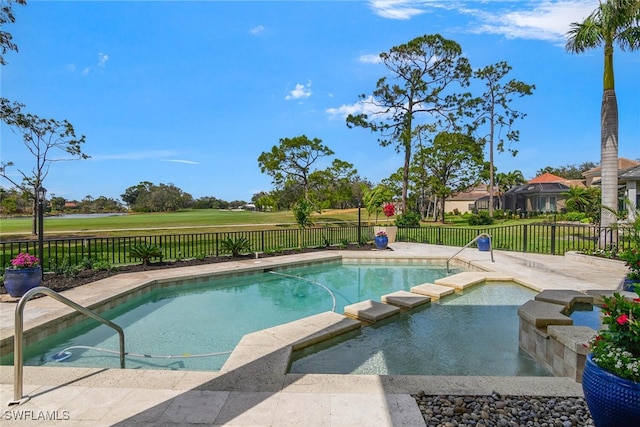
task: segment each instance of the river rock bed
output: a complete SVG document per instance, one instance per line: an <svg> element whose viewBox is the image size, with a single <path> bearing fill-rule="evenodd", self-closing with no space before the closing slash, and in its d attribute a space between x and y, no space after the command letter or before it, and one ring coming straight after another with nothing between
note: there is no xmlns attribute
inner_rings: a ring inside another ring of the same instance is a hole
<svg viewBox="0 0 640 427"><path fill-rule="evenodd" d="M423 392L413 395L428 427L451 427L464 426L487 427L561 427L590 426L594 425L585 401L583 397L550 397L528 396L503 396L495 392L491 395L483 396L427 395Z"/></svg>

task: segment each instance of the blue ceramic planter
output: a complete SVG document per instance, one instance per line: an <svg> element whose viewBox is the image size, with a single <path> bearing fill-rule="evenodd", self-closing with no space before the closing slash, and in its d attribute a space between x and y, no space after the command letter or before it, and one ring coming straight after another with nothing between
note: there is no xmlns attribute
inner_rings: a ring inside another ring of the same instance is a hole
<svg viewBox="0 0 640 427"><path fill-rule="evenodd" d="M486 237L481 237L477 239L477 246L480 252L481 251L490 251L490 238Z"/></svg>
<svg viewBox="0 0 640 427"><path fill-rule="evenodd" d="M635 279L625 278L623 284L623 290L626 291L634 291L634 286L640 285L640 280Z"/></svg>
<svg viewBox="0 0 640 427"><path fill-rule="evenodd" d="M11 269L9 268L5 270L4 283L5 288L11 297L22 297L27 291L40 285L42 278L42 271L40 266L37 267L24 269Z"/></svg>
<svg viewBox="0 0 640 427"><path fill-rule="evenodd" d="M584 395L594 423L598 427L640 426L640 384L630 380L623 379L601 368L593 362L591 353L587 357L583 373L582 384Z"/></svg>
<svg viewBox="0 0 640 427"><path fill-rule="evenodd" d="M388 242L388 237L386 236L377 236L374 238L375 244L377 249L382 250L387 248Z"/></svg>

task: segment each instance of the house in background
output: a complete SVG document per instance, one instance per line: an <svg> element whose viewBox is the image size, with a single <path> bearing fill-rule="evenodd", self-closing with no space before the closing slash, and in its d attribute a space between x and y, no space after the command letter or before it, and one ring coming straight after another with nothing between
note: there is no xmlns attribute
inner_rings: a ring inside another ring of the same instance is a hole
<svg viewBox="0 0 640 427"><path fill-rule="evenodd" d="M476 202L481 199L486 197L487 203L486 209L488 209L488 198L489 200L488 184L482 183L471 188L467 191L459 193L445 200L445 207L444 209L446 213L450 213L456 210L461 214L469 212L476 212L477 210Z"/></svg>
<svg viewBox="0 0 640 427"><path fill-rule="evenodd" d="M545 173L523 184L509 189L504 195L504 209L514 212L557 212L565 208L564 193L568 191L571 186L580 186L585 187L584 181L580 180L569 180L549 173Z"/></svg>
<svg viewBox="0 0 640 427"><path fill-rule="evenodd" d="M640 205L640 165L638 165L622 172L619 176L619 183L625 186L625 200L631 203L626 205L630 221L635 221L637 213L637 209Z"/></svg>

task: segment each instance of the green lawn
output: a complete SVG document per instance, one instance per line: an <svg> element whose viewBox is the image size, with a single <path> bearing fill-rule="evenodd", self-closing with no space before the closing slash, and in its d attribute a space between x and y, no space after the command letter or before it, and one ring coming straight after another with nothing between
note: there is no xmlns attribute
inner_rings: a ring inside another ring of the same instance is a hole
<svg viewBox="0 0 640 427"><path fill-rule="evenodd" d="M135 213L117 216L84 218L45 217L45 235L52 236L86 235L91 236L130 236L137 235L201 233L211 231L263 230L268 229L296 227L292 211L272 212L261 212L200 209L166 213ZM29 237L32 225L31 218L3 218L0 225L0 240L6 240ZM316 225L357 224L358 218L358 209L325 210L320 214L315 214L313 218ZM468 227L468 222L461 216L448 216L446 224L431 222L422 223L423 226ZM495 226L525 224L541 221L528 219L496 221ZM368 217L367 212L361 208L361 222L375 224L375 217ZM381 214L377 222L382 225L393 221L395 217L389 220Z"/></svg>

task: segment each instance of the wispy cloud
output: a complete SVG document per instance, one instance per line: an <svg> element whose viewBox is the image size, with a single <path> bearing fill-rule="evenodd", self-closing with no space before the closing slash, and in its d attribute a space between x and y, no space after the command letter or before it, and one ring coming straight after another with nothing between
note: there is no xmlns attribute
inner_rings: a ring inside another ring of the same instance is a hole
<svg viewBox="0 0 640 427"><path fill-rule="evenodd" d="M95 67L103 69L106 68L106 64L109 59L108 55L101 52L98 55L98 59ZM91 73L94 68L90 66L85 66L82 71L82 75L87 75ZM75 64L66 64L66 69L73 72L76 68Z"/></svg>
<svg viewBox="0 0 640 427"><path fill-rule="evenodd" d="M369 117L376 116L382 117L385 113L383 109L375 104L372 96L352 104L345 104L339 107L326 109L325 111L330 117L330 119L345 118L349 115L367 114Z"/></svg>
<svg viewBox="0 0 640 427"><path fill-rule="evenodd" d="M371 63L375 64L383 62L382 61L379 54L364 54L366 55L362 55L358 58L359 62L366 63Z"/></svg>
<svg viewBox="0 0 640 427"><path fill-rule="evenodd" d="M448 1L436 0L370 0L369 4L373 11L379 16L390 19L410 19L420 14L440 9L446 9L473 18L468 24L467 32L479 34L496 34L511 38L533 39L557 42L563 42L572 22L582 22L598 5L598 0L551 0L485 1L481 2L465 0L452 0Z"/></svg>
<svg viewBox="0 0 640 427"><path fill-rule="evenodd" d="M284 99L288 100L305 99L310 97L312 93L311 89L311 82L309 82L305 85L301 84L296 84L295 88L286 95Z"/></svg>
<svg viewBox="0 0 640 427"><path fill-rule="evenodd" d="M153 151L131 152L120 153L100 155L91 155L91 160L99 160L97 161L106 160L142 160L159 159L176 156L175 152L167 150L159 150L157 151Z"/></svg>
<svg viewBox="0 0 640 427"><path fill-rule="evenodd" d="M565 41L565 35L570 28L570 23L583 21L598 5L597 0L562 0L553 2L533 3L534 8L514 11L500 11L493 13L484 12L477 10L468 12L479 18L480 24L471 32L478 33L489 33L503 35L508 38L518 38L544 40L556 42Z"/></svg>
<svg viewBox="0 0 640 427"><path fill-rule="evenodd" d="M257 35L263 32L265 28L263 25L259 25L255 27L254 27L249 30L251 34L256 35Z"/></svg>
<svg viewBox="0 0 640 427"><path fill-rule="evenodd" d="M103 68L106 66L106 62L109 60L109 56L108 55L103 53L99 53L98 56L98 61L97 66L101 68Z"/></svg>
<svg viewBox="0 0 640 427"><path fill-rule="evenodd" d="M196 165L201 164L198 162L187 160L173 159L171 160L162 160L160 161L168 162L181 163L185 164Z"/></svg>
<svg viewBox="0 0 640 427"><path fill-rule="evenodd" d="M400 20L406 20L418 15L425 13L425 9L422 5L420 1L404 0L370 0L369 4L376 14L384 18Z"/></svg>

